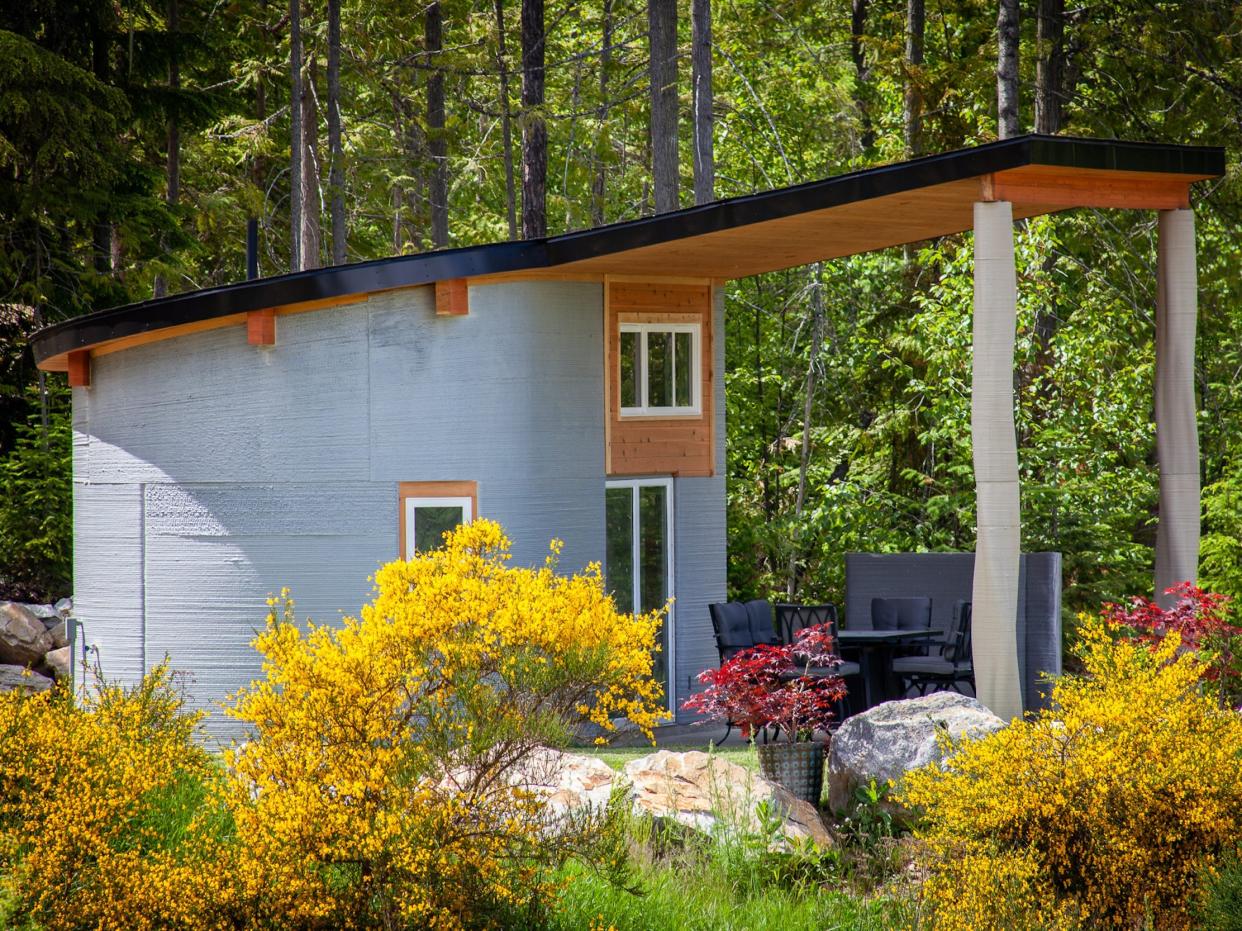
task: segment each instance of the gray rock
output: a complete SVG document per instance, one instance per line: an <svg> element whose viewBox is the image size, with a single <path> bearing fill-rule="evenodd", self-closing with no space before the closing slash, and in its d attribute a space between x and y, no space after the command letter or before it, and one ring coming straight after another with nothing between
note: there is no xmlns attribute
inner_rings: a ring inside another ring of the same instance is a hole
<svg viewBox="0 0 1242 931"><path fill-rule="evenodd" d="M66 597L58 600L54 607L58 614L63 618L67 618L72 615L73 607L73 602L71 598Z"/></svg>
<svg viewBox="0 0 1242 931"><path fill-rule="evenodd" d="M33 615L43 621L56 620L61 616L53 606L44 604L25 604L24 606Z"/></svg>
<svg viewBox="0 0 1242 931"><path fill-rule="evenodd" d="M22 666L5 664L0 664L0 692L22 689L33 692L46 691L52 687L52 680L35 672L31 672Z"/></svg>
<svg viewBox="0 0 1242 931"><path fill-rule="evenodd" d="M868 785L873 778L880 786L891 780L896 783L910 770L944 759L947 754L938 737L945 732L954 742L982 737L1001 729L1006 724L975 699L952 692L938 692L919 698L887 702L847 719L833 736L830 748L828 774L831 807L836 811L847 810L857 787Z"/></svg>
<svg viewBox="0 0 1242 931"><path fill-rule="evenodd" d="M33 666L41 660L44 654L53 648L53 640L41 621L27 606L14 602L0 602L0 663L24 666Z"/></svg>
<svg viewBox="0 0 1242 931"><path fill-rule="evenodd" d="M71 647L65 646L49 651L44 657L44 664L52 673L56 680L68 679L72 673L73 660Z"/></svg>
<svg viewBox="0 0 1242 931"><path fill-rule="evenodd" d="M69 644L67 626L67 622L64 618L53 621L44 620L44 625L52 640L54 649L66 648Z"/></svg>

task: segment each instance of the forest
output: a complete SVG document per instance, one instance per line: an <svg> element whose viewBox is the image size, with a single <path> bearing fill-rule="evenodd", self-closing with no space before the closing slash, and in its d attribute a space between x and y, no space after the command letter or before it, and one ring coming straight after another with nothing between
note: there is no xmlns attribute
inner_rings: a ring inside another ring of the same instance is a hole
<svg viewBox="0 0 1242 931"><path fill-rule="evenodd" d="M71 421L64 377L36 372L27 340L40 327L98 309L245 279L385 256L582 229L1030 132L1225 146L1229 174L1196 187L1200 301L1198 380L1204 504L1200 583L1223 594L1242 595L1242 180L1242 6L1218 0L613 0L26 0L0 9L0 597L43 600L71 592ZM969 424L971 242L966 234L735 282L726 294L729 586L734 595L839 600L845 552L971 549L975 525ZM1152 409L1156 217L1152 212L1083 210L1020 222L1017 392L1024 549L1063 552L1067 610L1150 590L1157 497ZM247 235L258 236L257 269L247 269Z"/></svg>

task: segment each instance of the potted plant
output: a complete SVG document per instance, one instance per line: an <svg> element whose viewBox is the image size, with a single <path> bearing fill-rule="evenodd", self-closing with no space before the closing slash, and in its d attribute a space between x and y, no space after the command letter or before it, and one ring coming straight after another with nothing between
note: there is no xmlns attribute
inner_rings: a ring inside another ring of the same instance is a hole
<svg viewBox="0 0 1242 931"><path fill-rule="evenodd" d="M842 663L835 653L830 624L801 629L792 645L760 645L739 652L716 669L705 670L697 678L708 687L685 701L682 707L715 719L727 720L740 727L746 737L762 732L764 742L758 747L761 770L765 778L782 786L796 797L817 805L822 788L825 743L814 740L815 731L827 731L839 702L847 694L843 680L830 672Z"/></svg>

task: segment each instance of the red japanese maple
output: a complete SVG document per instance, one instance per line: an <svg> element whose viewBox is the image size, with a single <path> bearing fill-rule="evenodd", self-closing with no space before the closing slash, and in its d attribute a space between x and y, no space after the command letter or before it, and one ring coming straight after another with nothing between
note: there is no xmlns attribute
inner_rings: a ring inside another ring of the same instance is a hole
<svg viewBox="0 0 1242 931"><path fill-rule="evenodd" d="M794 643L786 645L761 645L741 651L715 669L704 670L697 678L708 688L686 700L681 707L712 718L729 720L748 734L759 728L778 727L787 740L809 739L815 730L827 728L835 715L836 703L847 695L843 679L835 675L810 675L811 669L835 669L842 662L833 651L833 639L829 625L820 625L799 631Z"/></svg>
<svg viewBox="0 0 1242 931"><path fill-rule="evenodd" d="M1138 596L1131 599L1129 605L1105 604L1103 611L1104 620L1134 637L1152 643L1159 643L1170 633L1178 633L1183 648L1196 652L1207 665L1204 677L1217 685L1223 699L1235 704L1242 689L1242 626L1232 623L1228 615L1229 597L1203 590L1189 582L1183 582L1166 590L1166 594L1174 595L1176 600L1170 608L1162 608L1149 599Z"/></svg>

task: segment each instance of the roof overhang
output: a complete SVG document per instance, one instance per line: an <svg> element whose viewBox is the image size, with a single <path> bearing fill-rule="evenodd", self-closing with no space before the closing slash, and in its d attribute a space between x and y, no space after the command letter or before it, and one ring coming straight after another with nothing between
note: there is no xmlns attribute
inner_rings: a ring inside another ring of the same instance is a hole
<svg viewBox="0 0 1242 931"><path fill-rule="evenodd" d="M468 247L314 270L182 294L90 314L43 329L32 339L36 362L44 370L67 370L69 352L114 350L159 338L243 321L247 312L272 309L291 312L333 305L376 292L464 278L481 283L510 277L551 278L617 275L732 279L963 232L973 226L973 204L981 201L1010 200L1015 219L1078 208L1172 209L1189 206L1189 188L1194 182L1221 176L1225 169L1224 149L1030 135L585 231L537 240Z"/></svg>

